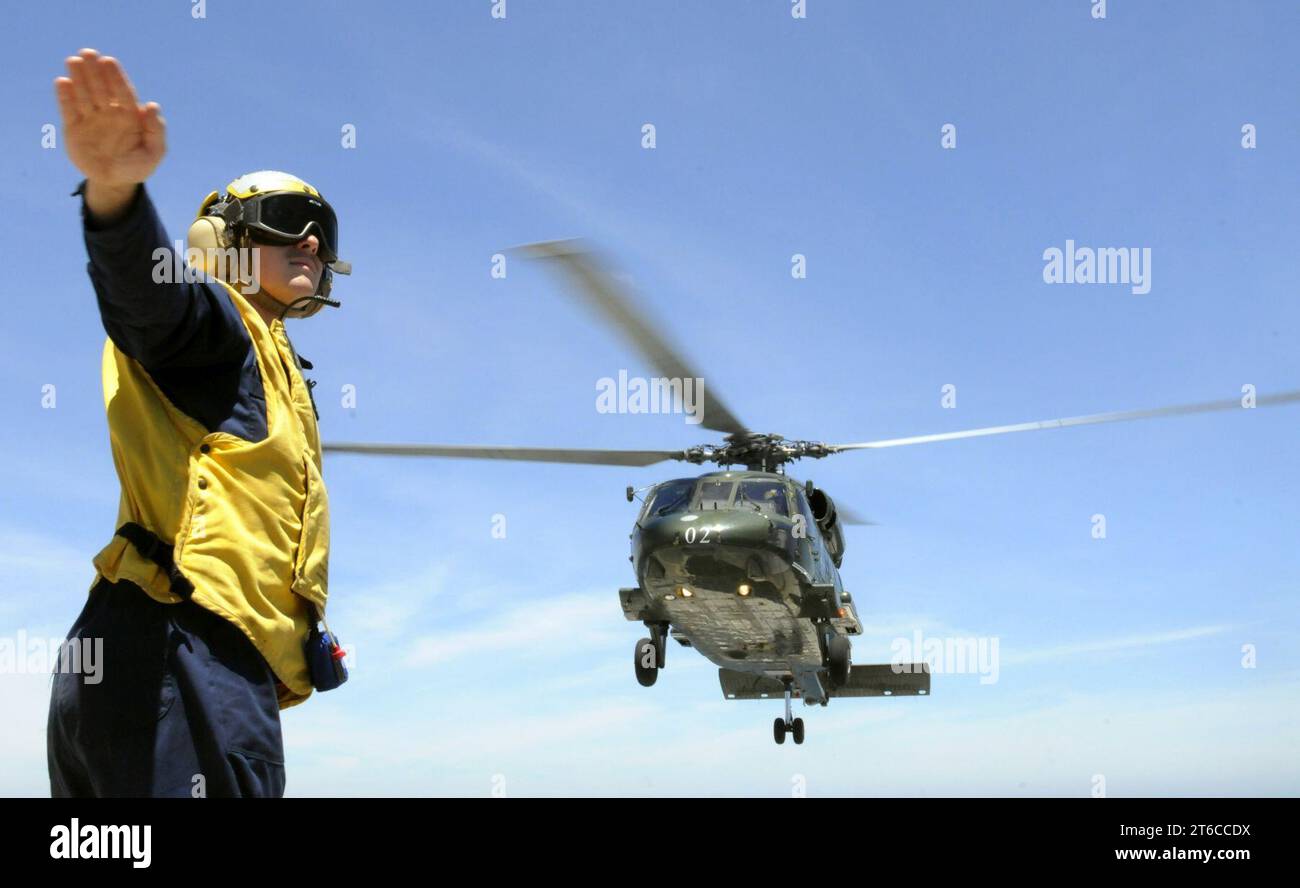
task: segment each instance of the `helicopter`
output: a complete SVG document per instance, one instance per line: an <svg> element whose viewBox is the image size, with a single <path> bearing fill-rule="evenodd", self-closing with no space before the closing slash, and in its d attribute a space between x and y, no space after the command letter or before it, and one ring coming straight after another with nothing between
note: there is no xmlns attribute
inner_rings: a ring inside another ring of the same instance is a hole
<svg viewBox="0 0 1300 888"><path fill-rule="evenodd" d="M1234 399L1080 416L848 444L795 440L751 430L713 393L701 405L700 426L724 435L723 441L679 450L632 450L541 448L514 446L324 443L323 452L378 455L423 456L642 467L672 460L721 468L701 475L667 480L643 489L642 504L629 537L636 585L618 590L624 618L645 625L648 634L635 644L633 666L638 684L650 688L665 665L669 639L716 664L723 697L730 700L784 699L784 715L773 719L774 742L804 743L804 720L793 717L792 700L825 706L834 697L928 696L931 673L927 663L853 664L851 639L864 631L853 598L839 574L845 552L844 526L873 524L839 504L810 480L800 484L784 471L790 463L848 452L1072 426L1241 409L1244 402ZM606 264L582 239L532 243L512 251L557 267L590 310L621 334L668 380L703 379L643 314ZM1255 397L1255 407L1300 402L1300 390ZM625 497L633 503L639 491L628 485Z"/></svg>

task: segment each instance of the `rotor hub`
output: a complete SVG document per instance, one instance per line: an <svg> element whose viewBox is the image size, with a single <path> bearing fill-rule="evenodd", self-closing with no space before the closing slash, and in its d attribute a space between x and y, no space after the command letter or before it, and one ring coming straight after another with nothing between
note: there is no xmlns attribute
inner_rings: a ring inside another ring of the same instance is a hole
<svg viewBox="0 0 1300 888"><path fill-rule="evenodd" d="M742 464L752 471L780 471L785 464L803 458L821 458L835 452L831 447L821 442L787 440L778 434L752 433L726 435L726 443L721 445L705 444L690 448L683 452L682 459L693 464L713 463L724 466Z"/></svg>

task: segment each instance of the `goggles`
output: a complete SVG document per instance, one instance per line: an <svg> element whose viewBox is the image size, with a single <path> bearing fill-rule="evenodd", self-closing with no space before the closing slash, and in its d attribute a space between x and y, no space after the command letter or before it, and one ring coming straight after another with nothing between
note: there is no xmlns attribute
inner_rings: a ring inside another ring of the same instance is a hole
<svg viewBox="0 0 1300 888"><path fill-rule="evenodd" d="M321 199L305 193L281 192L252 196L239 202L239 222L260 239L284 243L295 243L303 239L314 229L320 241L319 256L326 264L338 261L338 232L336 216L330 205Z"/></svg>

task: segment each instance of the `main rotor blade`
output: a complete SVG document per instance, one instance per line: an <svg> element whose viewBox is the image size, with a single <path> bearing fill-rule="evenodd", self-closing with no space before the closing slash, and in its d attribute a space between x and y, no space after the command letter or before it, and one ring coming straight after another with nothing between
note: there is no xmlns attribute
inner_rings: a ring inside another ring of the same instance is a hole
<svg viewBox="0 0 1300 888"><path fill-rule="evenodd" d="M904 438L888 439L870 442L827 446L833 452L861 449L873 449L995 435L1009 433L1151 418L1244 409L1239 398L1218 401L1080 416ZM1271 406L1300 401L1300 389L1277 394L1261 396L1256 399L1256 406Z"/></svg>
<svg viewBox="0 0 1300 888"><path fill-rule="evenodd" d="M647 466L666 460L682 458L682 451L615 450L514 447L509 446L443 445L400 445L341 443L326 443L322 445L322 452L347 453L374 455L425 456L602 465Z"/></svg>
<svg viewBox="0 0 1300 888"><path fill-rule="evenodd" d="M590 306L629 340L664 377L681 380L704 378L681 355L670 346L653 323L639 313L631 297L620 283L605 269L597 256L586 247L582 240L573 239L537 243L513 248L532 258L557 260ZM742 435L748 430L715 393L701 396L702 427L716 431Z"/></svg>

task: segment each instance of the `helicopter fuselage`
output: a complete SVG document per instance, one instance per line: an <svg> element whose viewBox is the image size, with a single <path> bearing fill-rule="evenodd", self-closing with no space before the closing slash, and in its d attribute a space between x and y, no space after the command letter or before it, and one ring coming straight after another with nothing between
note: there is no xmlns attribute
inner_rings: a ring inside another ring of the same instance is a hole
<svg viewBox="0 0 1300 888"><path fill-rule="evenodd" d="M860 635L861 629L851 597L844 590L837 566L843 538L828 540L802 487L785 475L755 471L724 471L658 485L650 494L632 532L632 561L639 586L620 591L626 618L670 630L670 637L697 651L720 668L764 676L794 685L795 695L810 703L825 701L827 644L834 635Z"/></svg>

